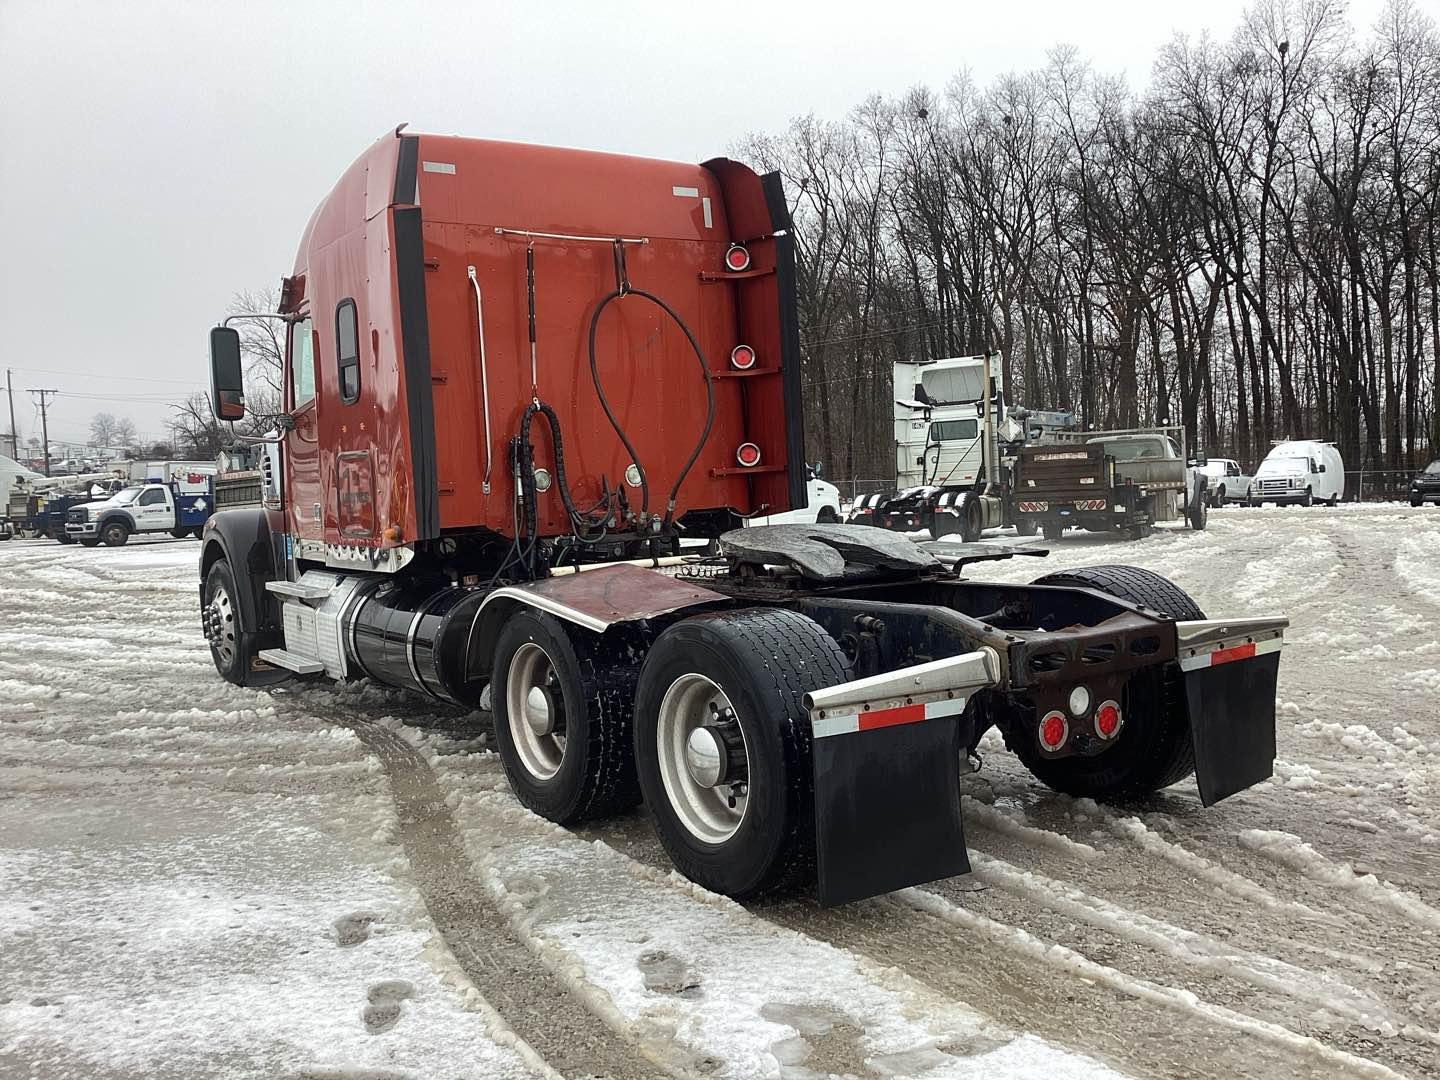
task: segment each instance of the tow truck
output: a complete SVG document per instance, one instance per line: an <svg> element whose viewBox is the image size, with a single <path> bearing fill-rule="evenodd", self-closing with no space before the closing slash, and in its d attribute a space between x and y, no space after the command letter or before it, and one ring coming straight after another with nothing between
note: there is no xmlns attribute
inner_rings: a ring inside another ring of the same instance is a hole
<svg viewBox="0 0 1440 1080"><path fill-rule="evenodd" d="M780 180L723 157L693 164L405 131L402 124L352 163L309 221L276 310L231 317L210 332L212 405L222 421L242 420L246 402L236 318L278 318L286 334L283 413L269 442L279 463L258 507L220 511L205 523L198 582L199 618L219 675L254 688L286 680L371 680L467 711L489 703L500 757L515 797L532 811L562 825L621 812L643 800L678 871L706 888L738 898L813 890L823 904L841 903L968 870L958 779L984 732L994 726L1038 779L1057 790L1098 798L1140 798L1193 774L1207 806L1269 777L1275 750L1274 696L1286 619L1277 616L1208 618L1179 586L1139 568L1114 566L1046 573L1029 585L995 584L968 575L973 564L1019 554L995 545L955 545L936 555L882 529L822 522L739 527L747 520L806 507L793 226Z"/></svg>

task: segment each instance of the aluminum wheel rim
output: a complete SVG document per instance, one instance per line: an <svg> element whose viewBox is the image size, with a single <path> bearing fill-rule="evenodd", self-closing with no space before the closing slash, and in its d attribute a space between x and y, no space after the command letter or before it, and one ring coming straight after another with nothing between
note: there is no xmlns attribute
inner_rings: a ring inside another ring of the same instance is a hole
<svg viewBox="0 0 1440 1080"><path fill-rule="evenodd" d="M562 764L566 742L564 730L554 731L549 702L558 701L564 704L555 667L550 657L541 646L530 641L518 649L510 665L505 691L507 723L518 757L528 773L540 780L547 780L555 776Z"/></svg>
<svg viewBox="0 0 1440 1080"><path fill-rule="evenodd" d="M209 608L210 624L207 628L207 636L213 649L226 669L233 664L236 653L236 643L234 609L229 593L223 586L218 586L213 596Z"/></svg>
<svg viewBox="0 0 1440 1080"><path fill-rule="evenodd" d="M748 806L748 794L736 794L729 782L707 788L696 781L687 763L686 746L692 732L703 726L713 726L717 718L727 715L735 722L745 754L745 782L748 788L750 762L747 744L729 699L713 681L700 674L687 674L676 679L667 690L660 704L656 738L661 777L671 806L682 824L693 835L706 843L721 844L735 835L744 819Z"/></svg>

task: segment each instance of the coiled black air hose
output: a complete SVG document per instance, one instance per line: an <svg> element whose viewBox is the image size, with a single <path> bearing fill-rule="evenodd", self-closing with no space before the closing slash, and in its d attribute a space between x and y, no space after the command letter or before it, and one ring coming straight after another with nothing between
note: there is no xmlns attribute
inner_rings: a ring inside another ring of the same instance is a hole
<svg viewBox="0 0 1440 1080"><path fill-rule="evenodd" d="M642 519L648 515L648 477L636 451L610 406L603 389L598 372L596 345L599 320L606 307L613 301L627 295L642 297L662 309L683 332L692 348L700 366L704 380L707 400L706 420L700 437L677 477L667 497L664 527L668 528L672 520L679 488L698 458L711 432L715 408L712 376L696 337L685 322L665 301L645 290L633 288L613 290L599 302L592 317L588 339L589 362L593 383L603 410L628 453L640 476Z"/></svg>

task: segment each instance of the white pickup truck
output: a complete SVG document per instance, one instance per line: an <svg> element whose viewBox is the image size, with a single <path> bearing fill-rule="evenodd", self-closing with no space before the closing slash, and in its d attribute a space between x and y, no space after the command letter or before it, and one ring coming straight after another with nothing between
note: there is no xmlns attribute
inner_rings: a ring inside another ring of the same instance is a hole
<svg viewBox="0 0 1440 1080"><path fill-rule="evenodd" d="M178 538L188 535L199 536L214 506L213 476L206 474L190 474L168 482L156 480L128 486L108 498L71 507L67 514L65 526L66 534L84 546L93 547L103 542L107 546L121 546L134 534L167 532Z"/></svg>
<svg viewBox="0 0 1440 1080"><path fill-rule="evenodd" d="M1249 498L1253 477L1245 473L1237 461L1232 459L1221 459L1211 457L1206 464L1197 466L1198 471L1207 477L1209 502L1212 507L1219 506L1228 501L1244 502Z"/></svg>

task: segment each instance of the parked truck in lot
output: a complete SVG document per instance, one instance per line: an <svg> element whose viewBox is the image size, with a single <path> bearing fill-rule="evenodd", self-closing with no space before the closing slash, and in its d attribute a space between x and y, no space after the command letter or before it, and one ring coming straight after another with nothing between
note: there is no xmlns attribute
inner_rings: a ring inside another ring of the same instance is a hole
<svg viewBox="0 0 1440 1080"><path fill-rule="evenodd" d="M1058 539L1067 528L1141 536L1158 522L1182 522L1199 531L1207 526L1209 502L1207 478L1187 459L1183 427L1165 427L1101 431L1073 431L1056 433L1057 445L1022 460L1017 488L1020 509L1035 516L1047 539Z"/></svg>
<svg viewBox="0 0 1440 1080"><path fill-rule="evenodd" d="M992 356L979 356L894 366L897 491L867 494L853 502L848 521L906 532L927 531L934 540L956 533L965 543L977 540L984 531L1013 525L1022 537L1042 531L1047 540L1058 540L1068 527L1141 536L1156 522L1185 521L1198 530L1207 525L1206 479L1185 463L1183 428L1094 432L1078 431L1071 414L1009 407L994 385Z"/></svg>
<svg viewBox="0 0 1440 1080"><path fill-rule="evenodd" d="M518 800L562 825L618 812L644 800L676 868L700 885L738 898L813 887L824 904L842 902L968 870L958 785L960 765L992 726L1043 783L1078 796L1130 799L1194 775L1206 805L1257 783L1273 768L1275 685L1286 619L1274 616L1209 619L1177 585L1140 569L1112 566L1045 574L1031 585L993 584L967 576L974 562L1012 555L1006 548L962 546L939 558L879 529L820 523L737 528L743 519L806 505L793 237L780 179L719 157L701 166L395 130L363 152L309 221L277 312L287 336L277 493L261 507L220 511L206 522L199 566L199 614L217 672L237 685L265 685L289 678L370 679L469 710L488 692L501 761ZM223 420L245 415L238 333L225 324L211 330L212 405ZM718 556L684 555L693 539L715 542Z"/></svg>
<svg viewBox="0 0 1440 1080"><path fill-rule="evenodd" d="M213 509L214 499L212 473L187 472L170 481L152 480L127 486L107 498L75 504L67 512L65 530L68 537L84 546L122 546L134 535L166 533L179 539L189 535L199 536Z"/></svg>
<svg viewBox="0 0 1440 1080"><path fill-rule="evenodd" d="M1275 444L1256 470L1248 500L1249 505L1259 505L1268 502L1309 506L1318 501L1334 506L1344 497L1345 473L1343 460L1336 444L1311 440L1285 440Z"/></svg>

